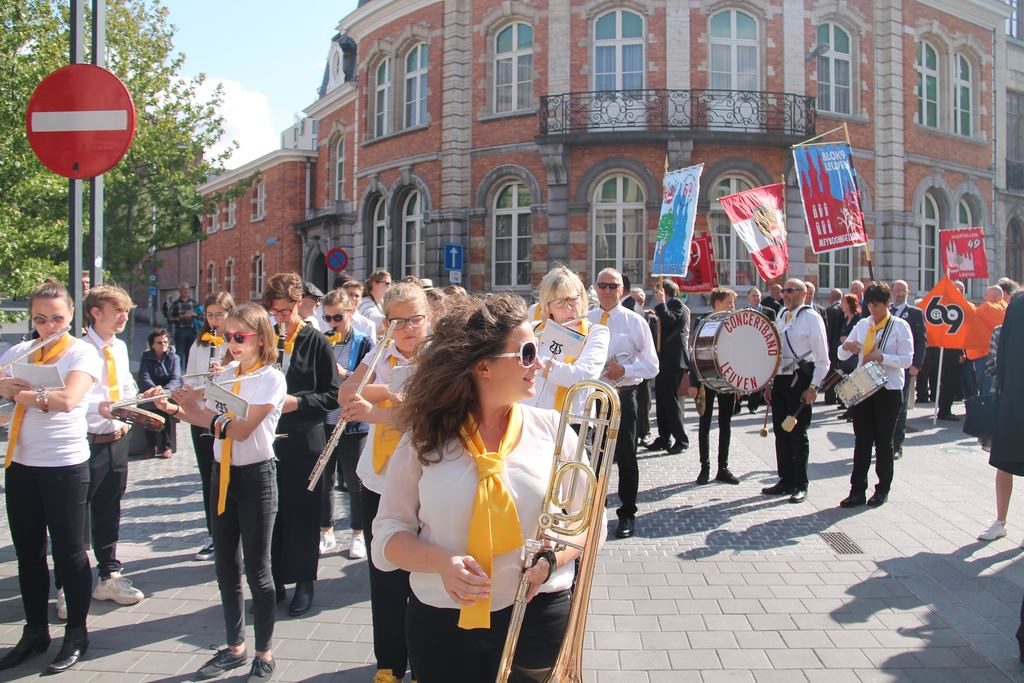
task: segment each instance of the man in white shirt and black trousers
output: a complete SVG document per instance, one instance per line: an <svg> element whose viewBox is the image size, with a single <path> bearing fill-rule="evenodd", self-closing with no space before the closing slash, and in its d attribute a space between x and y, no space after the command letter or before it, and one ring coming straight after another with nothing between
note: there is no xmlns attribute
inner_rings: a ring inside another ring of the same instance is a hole
<svg viewBox="0 0 1024 683"><path fill-rule="evenodd" d="M764 495L790 495L790 503L802 503L806 498L808 485L807 468L809 453L807 430L811 419L812 405L829 369L829 360L825 327L821 316L805 303L806 286L800 279L790 279L782 289L783 305L775 322L782 341L783 354L779 372L765 391L765 399L770 402L775 439L779 482L761 490ZM786 417L796 415L797 423L792 431L786 432L782 426Z"/></svg>
<svg viewBox="0 0 1024 683"><path fill-rule="evenodd" d="M608 326L610 334L608 357L602 377L617 388L621 404L620 429L614 455L618 471L618 493L621 503L617 513L619 520L615 537L626 538L633 535L639 479L637 456L637 387L643 380L656 378L659 370L659 363L649 325L644 317L623 307L620 302L623 292L623 279L618 271L607 267L599 273L595 284L600 305L588 313L589 322Z"/></svg>

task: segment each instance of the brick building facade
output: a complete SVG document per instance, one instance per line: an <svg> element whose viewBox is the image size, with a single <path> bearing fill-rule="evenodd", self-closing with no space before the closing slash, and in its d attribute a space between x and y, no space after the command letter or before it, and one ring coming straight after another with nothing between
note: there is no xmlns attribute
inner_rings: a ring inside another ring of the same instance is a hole
<svg viewBox="0 0 1024 683"><path fill-rule="evenodd" d="M266 219L252 222L246 201L239 200L234 227L226 227L228 206L202 222L208 233L201 250L202 289L231 286L236 294L258 294L253 264L260 258L267 273L294 268L319 284L328 280L322 255L340 246L350 257L348 270L361 277L377 266L447 284L442 255L445 243L462 244L466 251L464 282L473 290L508 288L528 293L555 261L592 278L601 267L614 266L648 285L664 168L704 163L697 229L714 233L720 282L741 288L760 283L749 257L730 229L716 197L786 177L791 273L827 287L847 287L852 278L866 276L862 249L817 256L812 253L796 188L790 145L846 123L851 137L877 278L904 278L922 292L941 276L937 231L951 226L985 226L992 273L1024 276L1024 196L1007 186L1008 155L1024 161L1024 130L1017 150L1007 148L1007 102L1024 119L1024 107L1007 95L1007 87L1024 81L1024 44L1007 35L1010 8L998 0L702 0L586 0L571 3L546 0L368 0L343 19L331 44L319 98L304 111L318 131L309 151L282 150L209 182L202 191L217 193L258 171L267 195Z"/></svg>

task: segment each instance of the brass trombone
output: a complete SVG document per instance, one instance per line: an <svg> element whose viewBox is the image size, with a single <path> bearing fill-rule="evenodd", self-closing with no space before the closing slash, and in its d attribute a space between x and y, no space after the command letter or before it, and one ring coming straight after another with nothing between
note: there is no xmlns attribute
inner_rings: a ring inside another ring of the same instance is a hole
<svg viewBox="0 0 1024 683"><path fill-rule="evenodd" d="M582 380L570 388L565 400L558 425L549 486L542 505L537 536L527 540L524 549L524 569L517 591L496 683L508 682L525 613L529 583L525 570L533 565L537 553L550 543L581 550L576 586L572 598L566 631L553 667L545 680L554 683L575 683L583 681L583 638L604 516L604 510L621 413L618 394L608 383L598 380ZM570 424L581 424L580 436L574 453L563 453L564 436ZM589 393L582 413L572 413L573 399L582 393ZM588 428L592 430L593 454L588 465L586 455L586 437ZM578 502L577 487L582 480L586 488L582 493L582 505Z"/></svg>

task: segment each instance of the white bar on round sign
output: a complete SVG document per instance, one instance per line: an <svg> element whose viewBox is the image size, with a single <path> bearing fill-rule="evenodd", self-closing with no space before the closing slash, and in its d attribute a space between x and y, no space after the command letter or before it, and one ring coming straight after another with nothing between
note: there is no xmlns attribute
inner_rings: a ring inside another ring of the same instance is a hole
<svg viewBox="0 0 1024 683"><path fill-rule="evenodd" d="M31 116L31 124L32 132L73 132L96 131L111 131L126 130L128 126L128 112L124 110L94 110L90 111L33 112Z"/></svg>

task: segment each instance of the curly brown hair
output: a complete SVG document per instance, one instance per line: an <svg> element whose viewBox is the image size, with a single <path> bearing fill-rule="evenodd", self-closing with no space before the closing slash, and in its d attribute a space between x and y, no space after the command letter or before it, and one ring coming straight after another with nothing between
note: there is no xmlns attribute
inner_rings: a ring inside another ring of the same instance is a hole
<svg viewBox="0 0 1024 683"><path fill-rule="evenodd" d="M279 273L272 276L266 284L264 288L262 301L265 308L269 309L274 300L280 299L295 303L301 302L303 295L303 283L301 277L296 273Z"/></svg>
<svg viewBox="0 0 1024 683"><path fill-rule="evenodd" d="M398 412L398 428L409 434L420 461L425 466L440 461L442 447L459 436L459 431L469 418L480 420L480 403L473 377L473 369L479 361L502 352L509 334L527 319L527 309L522 297L509 293L499 293L481 297L453 298L452 305L435 324L430 342L420 353L415 370L407 385L405 398Z"/></svg>

